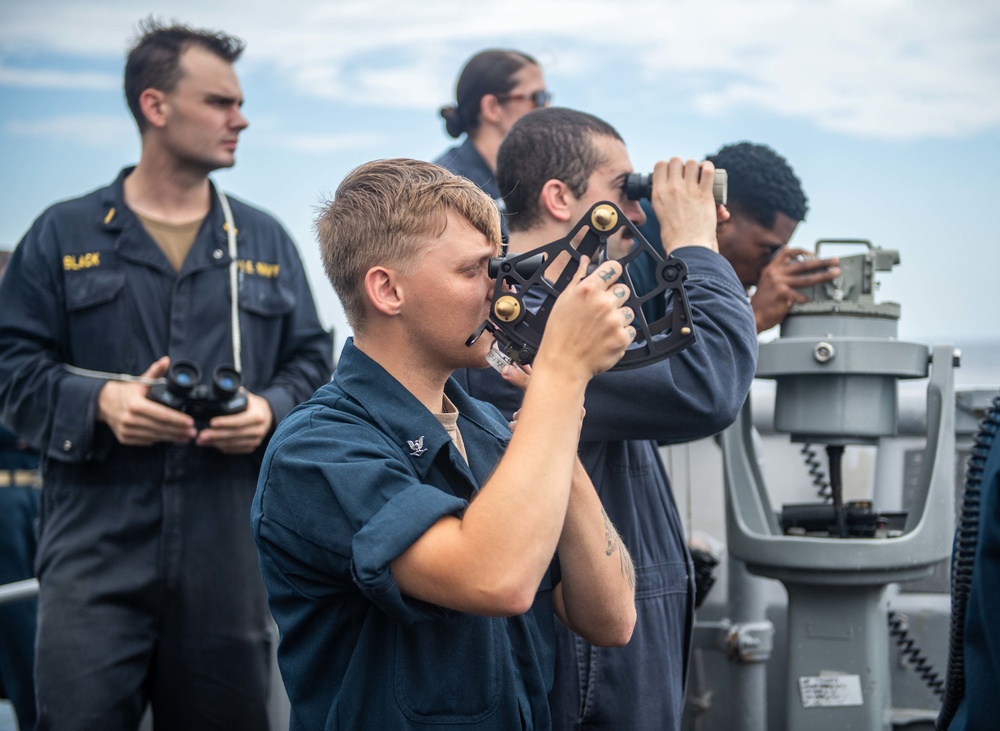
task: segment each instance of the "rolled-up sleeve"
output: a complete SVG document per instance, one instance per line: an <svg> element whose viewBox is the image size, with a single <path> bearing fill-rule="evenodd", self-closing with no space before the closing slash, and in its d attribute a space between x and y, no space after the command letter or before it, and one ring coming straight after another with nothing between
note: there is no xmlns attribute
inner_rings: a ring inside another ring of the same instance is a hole
<svg viewBox="0 0 1000 731"><path fill-rule="evenodd" d="M282 577L263 576L266 584L273 578L295 585L298 591L316 598L357 590L382 611L406 624L442 616L447 610L403 595L393 578L389 565L444 515L462 515L468 502L419 480L406 461L380 433L367 426L340 423L295 430L295 437L272 446L263 466L252 520L261 551L270 555L271 565ZM306 418L301 413L289 418Z"/></svg>
<svg viewBox="0 0 1000 731"><path fill-rule="evenodd" d="M391 573L390 563L404 552L442 517L463 513L467 505L466 501L447 494L431 486L415 483L390 498L355 536L353 541L352 572L355 582L363 594L383 611L407 624L444 613L444 609L415 600L402 594Z"/></svg>

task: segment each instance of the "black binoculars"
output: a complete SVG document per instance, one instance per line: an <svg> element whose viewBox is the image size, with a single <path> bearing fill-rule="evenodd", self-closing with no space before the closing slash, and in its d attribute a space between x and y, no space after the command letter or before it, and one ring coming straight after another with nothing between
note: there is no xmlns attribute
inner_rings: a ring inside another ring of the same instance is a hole
<svg viewBox="0 0 1000 731"><path fill-rule="evenodd" d="M179 360L172 363L168 370L165 383L155 385L150 388L147 397L170 408L189 414L199 422L206 422L215 416L233 414L246 410L248 403L246 394L240 391L242 381L240 373L231 365L220 365L214 371L211 384L203 383L201 369L193 361Z"/></svg>

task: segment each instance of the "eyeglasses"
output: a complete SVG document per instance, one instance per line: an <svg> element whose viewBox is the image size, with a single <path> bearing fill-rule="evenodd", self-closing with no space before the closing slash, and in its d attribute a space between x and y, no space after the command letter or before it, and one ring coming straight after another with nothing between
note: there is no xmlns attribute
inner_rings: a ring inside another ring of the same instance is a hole
<svg viewBox="0 0 1000 731"><path fill-rule="evenodd" d="M534 108L540 108L549 106L553 98L553 94L547 90L542 90L527 94L500 94L496 95L499 101L504 102L514 100L526 100L531 102Z"/></svg>

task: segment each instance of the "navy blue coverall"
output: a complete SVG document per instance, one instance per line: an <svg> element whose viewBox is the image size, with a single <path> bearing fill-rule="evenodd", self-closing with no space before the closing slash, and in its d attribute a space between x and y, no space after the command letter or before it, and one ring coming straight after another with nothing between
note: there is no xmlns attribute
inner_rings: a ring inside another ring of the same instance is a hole
<svg viewBox="0 0 1000 731"><path fill-rule="evenodd" d="M594 378L587 389L579 455L609 516L635 561L637 623L629 645L619 648L593 647L558 623L555 685L550 697L555 729L616 729L634 731L680 729L693 616L693 575L683 530L657 443L685 442L715 434L733 423L743 404L756 370L757 344L754 317L744 290L729 263L717 253L701 247L681 247L673 253L685 261L690 272L686 284L697 341L692 347L666 360L636 369L604 373ZM458 371L456 378L472 396L497 405L508 418L519 407L522 394L491 369Z"/></svg>
<svg viewBox="0 0 1000 731"><path fill-rule="evenodd" d="M459 428L469 457L467 463L438 419L381 366L347 340L334 379L281 423L266 453L253 509L254 531L271 609L281 631L278 659L292 707L291 731L431 729L498 731L550 728L547 696L553 676L555 619L551 590L559 580L556 560L542 579L531 611L515 617L488 617L452 610L403 595L389 565L444 516L461 515L496 467L511 437L506 421L494 407L470 398L453 380L444 391L459 411Z"/></svg>
<svg viewBox="0 0 1000 731"><path fill-rule="evenodd" d="M42 452L44 488L37 569L41 584L36 681L41 728L134 729L148 700L152 703L157 729L265 728L269 671L269 619L249 524L249 512L264 444L254 454L234 456L189 444L159 443L151 447L123 446L94 414L105 379L67 373L62 364L113 373L138 374L163 355L196 362L207 375L219 364L232 362L229 263L223 214L213 189L211 208L179 273L124 203L122 182L131 170L125 169L113 184L77 199L56 204L41 215L14 252L0 294L0 419ZM244 387L268 400L276 422L329 378L332 368L332 336L321 326L297 251L282 227L271 216L230 198L237 234Z"/></svg>

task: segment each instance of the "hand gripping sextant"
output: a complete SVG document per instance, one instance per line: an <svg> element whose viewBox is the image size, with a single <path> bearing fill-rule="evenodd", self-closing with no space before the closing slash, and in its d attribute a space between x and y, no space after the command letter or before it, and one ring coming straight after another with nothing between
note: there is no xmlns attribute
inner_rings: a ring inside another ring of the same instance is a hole
<svg viewBox="0 0 1000 731"><path fill-rule="evenodd" d="M627 304L635 313L636 338L612 370L635 368L662 360L690 346L695 340L689 303L683 285L687 275L687 265L680 259L669 255L665 258L646 241L637 228L614 203L601 202L594 205L566 236L526 253L493 258L489 266L490 276L496 280L490 317L468 338L467 345L474 344L485 330L496 339L498 350L512 363L529 365L539 350L546 323L556 299L576 274L580 258L587 255L592 263L606 262L609 237L625 227L631 232L634 244L626 254L618 259L624 269L620 281L628 286L630 294ZM664 317L648 323L641 307L644 303L658 297L668 297L671 305ZM651 289L633 280L633 274L637 275L640 257L645 268L652 268L655 281Z"/></svg>

